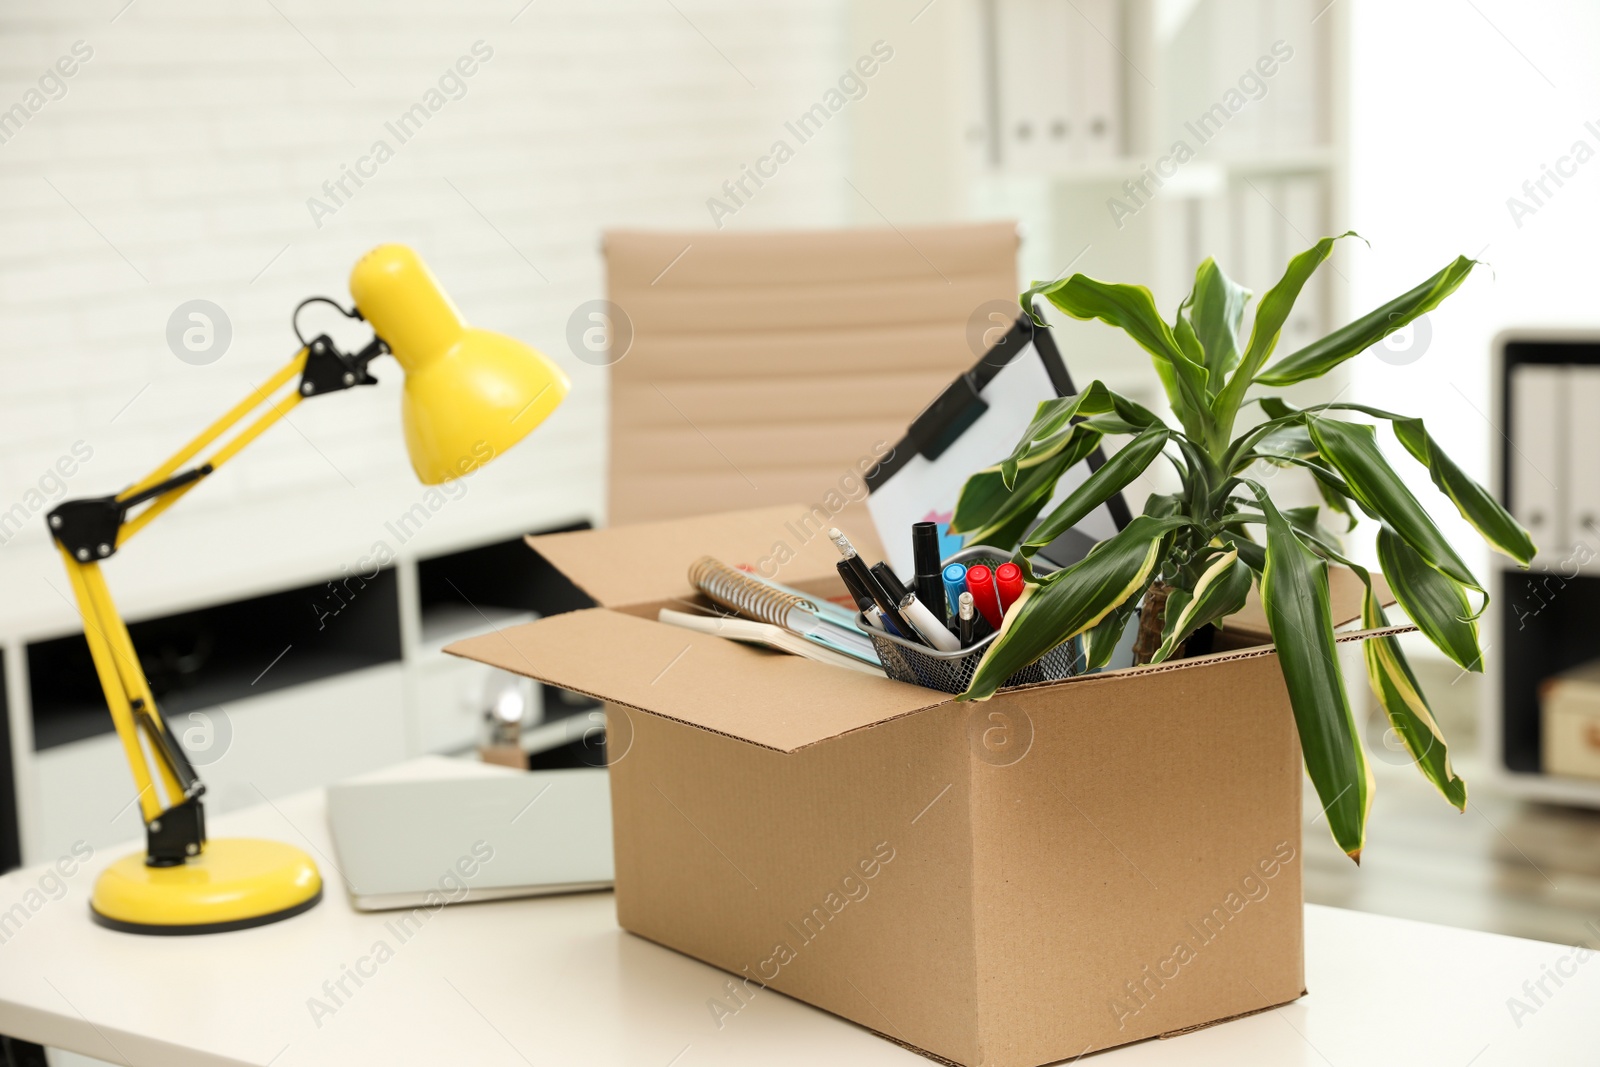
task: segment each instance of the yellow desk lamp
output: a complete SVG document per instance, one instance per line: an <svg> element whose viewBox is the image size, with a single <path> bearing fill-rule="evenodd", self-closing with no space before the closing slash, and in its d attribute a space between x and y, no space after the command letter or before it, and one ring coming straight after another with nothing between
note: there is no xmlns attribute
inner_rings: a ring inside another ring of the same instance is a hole
<svg viewBox="0 0 1600 1067"><path fill-rule="evenodd" d="M249 839L207 840L200 798L205 788L157 707L123 621L112 603L99 563L303 400L377 381L366 371L371 359L392 353L405 372L402 417L412 467L423 484L437 484L469 472L519 442L562 402L571 384L562 370L541 353L509 337L468 327L413 249L385 244L368 253L355 266L349 283L355 306L342 314L369 322L375 336L360 352L342 353L326 334L305 342L287 366L138 483L114 496L66 501L49 513L48 524L68 569L96 670L132 774L147 834L147 851L116 860L97 880L92 900L93 919L111 929L150 934L211 933L271 923L307 911L321 899L322 879L310 856L286 843ZM264 404L268 408L196 466L179 471ZM292 381L294 389L275 400L271 397Z"/></svg>

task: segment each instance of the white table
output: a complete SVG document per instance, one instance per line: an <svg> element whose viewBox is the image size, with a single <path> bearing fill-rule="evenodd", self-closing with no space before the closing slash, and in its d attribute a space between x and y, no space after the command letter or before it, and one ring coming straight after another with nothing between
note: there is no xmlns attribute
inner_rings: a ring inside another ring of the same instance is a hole
<svg viewBox="0 0 1600 1067"><path fill-rule="evenodd" d="M134 1067L417 1065L626 1064L647 1067L820 1063L921 1065L930 1062L854 1025L778 994L763 994L719 1030L705 1004L722 993L723 973L619 930L610 893L448 907L402 944L386 926L392 915L354 913L338 884L320 790L215 819L212 834L276 837L310 848L330 882L324 902L304 916L273 926L222 935L170 938L126 936L90 924L86 903L95 872L124 849L97 854L71 879L65 894L33 912L0 948L0 1033ZM1309 905L1307 912L1308 997L1288 1007L1169 1040L1148 1042L1091 1058L1107 1065L1305 1065L1319 1067L1552 1065L1600 1063L1600 954L1589 959L1518 1026L1506 1002L1572 954L1560 946ZM310 998L332 1005L324 989L382 939L394 956L365 966L370 975L333 1012L314 1019ZM38 885L42 867L0 877L0 914Z"/></svg>

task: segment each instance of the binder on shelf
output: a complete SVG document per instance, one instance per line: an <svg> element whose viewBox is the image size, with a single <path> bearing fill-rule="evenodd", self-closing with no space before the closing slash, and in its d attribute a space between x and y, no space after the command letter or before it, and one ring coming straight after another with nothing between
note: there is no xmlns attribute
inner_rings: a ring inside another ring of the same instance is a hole
<svg viewBox="0 0 1600 1067"><path fill-rule="evenodd" d="M1123 133L1122 99L1123 41L1120 0L1073 0L1078 22L1072 55L1080 74L1081 91L1076 97L1078 118L1074 124L1079 136L1078 158L1085 160L1103 160L1117 157L1121 152Z"/></svg>
<svg viewBox="0 0 1600 1067"><path fill-rule="evenodd" d="M1203 5L1203 16L1208 20L1209 54L1210 58L1208 84L1197 106L1206 110L1220 105L1227 116L1220 121L1220 130L1207 124L1208 135L1216 138L1222 154L1235 158L1257 154L1262 148L1263 113L1276 89L1264 78L1265 95L1251 99L1239 85L1241 79L1270 48L1270 40L1266 39L1267 7L1271 0L1230 0L1225 4L1213 2ZM1236 111L1229 107L1228 95L1231 91L1245 98Z"/></svg>
<svg viewBox="0 0 1600 1067"><path fill-rule="evenodd" d="M1059 169L1080 162L1115 158L1121 154L1123 137L1122 71L1122 14L1120 0L995 0L994 84L998 95L998 151L1003 166L1026 170Z"/></svg>
<svg viewBox="0 0 1600 1067"><path fill-rule="evenodd" d="M1267 0L1268 12L1264 39L1268 47L1281 39L1294 49L1292 59L1278 63L1277 71L1268 82L1262 148L1274 150L1289 150L1319 145L1325 142L1323 84L1323 44L1325 37L1311 22L1320 12L1327 0Z"/></svg>
<svg viewBox="0 0 1600 1067"><path fill-rule="evenodd" d="M1507 479L1512 513L1527 530L1541 550L1538 557L1545 562L1562 557L1562 543L1567 540L1563 493L1559 489L1564 480L1567 368L1559 365L1523 365L1514 366L1510 371L1509 432L1512 445L1508 459Z"/></svg>
<svg viewBox="0 0 1600 1067"><path fill-rule="evenodd" d="M1562 555L1565 574L1579 568L1593 572L1591 564L1600 552L1600 464L1594 461L1600 454L1600 367L1589 365L1573 365L1568 369L1565 399L1568 408L1565 418L1567 439L1563 452L1567 463L1563 480L1558 481L1566 490L1566 510L1567 532L1561 543L1569 547Z"/></svg>
<svg viewBox="0 0 1600 1067"><path fill-rule="evenodd" d="M997 67L995 82L999 95L1001 161L1008 168L1037 169L1049 164L1048 143L1043 135L1047 49L1041 39L1040 24L1046 0L996 0L997 41Z"/></svg>
<svg viewBox="0 0 1600 1067"><path fill-rule="evenodd" d="M1053 166L1069 166L1079 160L1084 132L1076 112L1082 89L1082 65L1074 60L1075 37L1080 21L1069 0L1039 0L1039 23L1035 47L1040 52L1042 144L1041 152L1044 162Z"/></svg>

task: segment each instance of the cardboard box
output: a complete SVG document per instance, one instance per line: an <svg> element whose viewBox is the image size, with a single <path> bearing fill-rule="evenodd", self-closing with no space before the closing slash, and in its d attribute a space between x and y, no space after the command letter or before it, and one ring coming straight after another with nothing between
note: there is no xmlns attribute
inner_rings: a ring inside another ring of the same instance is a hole
<svg viewBox="0 0 1600 1067"><path fill-rule="evenodd" d="M656 623L658 607L698 600L685 578L689 561L706 553L822 595L841 592L827 539L801 536L796 506L530 539L533 546L602 605L457 643L449 651L613 702L609 727L618 920L625 929L729 971L728 985L706 1005L709 1030L736 1027L746 1006L779 990L938 1059L960 1064L1029 1067L1262 1010L1303 995L1300 749L1275 653L1263 647L1006 691L981 704ZM1334 585L1342 615L1358 614L1352 581ZM869 555L868 530L848 531Z"/></svg>
<svg viewBox="0 0 1600 1067"><path fill-rule="evenodd" d="M1595 779L1600 779L1600 662L1593 662L1564 672L1546 681L1540 688L1541 709L1543 720L1542 742L1544 771L1549 774Z"/></svg>

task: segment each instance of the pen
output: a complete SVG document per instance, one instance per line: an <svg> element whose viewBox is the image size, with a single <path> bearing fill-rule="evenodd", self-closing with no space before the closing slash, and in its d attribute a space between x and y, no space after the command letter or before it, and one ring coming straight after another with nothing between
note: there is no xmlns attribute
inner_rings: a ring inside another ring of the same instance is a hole
<svg viewBox="0 0 1600 1067"><path fill-rule="evenodd" d="M873 601L870 596L864 596L857 599L857 606L869 627L881 633L894 633L892 628L888 626L882 612Z"/></svg>
<svg viewBox="0 0 1600 1067"><path fill-rule="evenodd" d="M967 573L967 586L974 599L976 609L992 628L998 628L1003 621L993 575L989 567L980 564L969 567Z"/></svg>
<svg viewBox="0 0 1600 1067"><path fill-rule="evenodd" d="M958 601L959 639L962 647L969 647L987 636L988 627L984 619L977 613L971 592L962 592Z"/></svg>
<svg viewBox="0 0 1600 1067"><path fill-rule="evenodd" d="M1002 615L1007 611L1023 591L1024 583L1021 569L1016 563L1006 562L995 569L994 576L998 592Z"/></svg>
<svg viewBox="0 0 1600 1067"><path fill-rule="evenodd" d="M907 592L899 605L900 612L915 629L918 635L927 643L940 651L951 652L959 650L961 646L957 637L950 632L946 625L935 617L914 594Z"/></svg>
<svg viewBox="0 0 1600 1067"><path fill-rule="evenodd" d="M899 610L897 600L890 598L842 532L836 528L830 528L828 535L843 557L837 565L839 572L854 596L858 592L864 593L871 598L882 613L885 622L899 635L909 640L916 640L915 631Z"/></svg>
<svg viewBox="0 0 1600 1067"><path fill-rule="evenodd" d="M850 595L858 604L864 599L875 602L875 587L871 581L870 574L863 575L861 568L852 565L849 560L841 559L837 565L838 572ZM859 560L854 561L859 565Z"/></svg>
<svg viewBox="0 0 1600 1067"><path fill-rule="evenodd" d="M943 568L942 579L952 618L957 617L959 610L959 597L966 589L967 567L959 563L953 563Z"/></svg>
<svg viewBox="0 0 1600 1067"><path fill-rule="evenodd" d="M949 609L941 577L941 564L937 523L925 521L912 524L915 589L918 600L926 607L942 628L947 628Z"/></svg>
<svg viewBox="0 0 1600 1067"><path fill-rule="evenodd" d="M897 603L902 600L910 592L899 579L886 562L880 562L871 566L871 574L878 582L881 588Z"/></svg>

